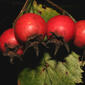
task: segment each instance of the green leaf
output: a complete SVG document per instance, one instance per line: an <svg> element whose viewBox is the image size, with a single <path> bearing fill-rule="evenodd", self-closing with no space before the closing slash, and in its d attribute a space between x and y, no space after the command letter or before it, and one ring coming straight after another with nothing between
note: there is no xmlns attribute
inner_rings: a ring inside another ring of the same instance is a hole
<svg viewBox="0 0 85 85"><path fill-rule="evenodd" d="M45 53L44 58L42 61L41 65L35 69L29 69L27 68L22 71L19 75L19 79L21 83L21 85L76 85L76 83L82 83L82 74L83 70L81 69L81 65L79 61L79 57L76 53L72 52L72 53L68 55L65 59L65 62L56 62L55 60L51 59L52 57L47 53Z"/></svg>
<svg viewBox="0 0 85 85"><path fill-rule="evenodd" d="M60 15L60 13L59 13L55 10L49 7L44 8L43 9L42 4L37 4L37 2L35 0L33 5L34 9L34 13L39 14L41 17L42 15L42 17L46 22L51 18L57 15Z"/></svg>
<svg viewBox="0 0 85 85"><path fill-rule="evenodd" d="M46 22L51 18L57 15L60 15L60 13L53 9L49 7L44 8L43 9L42 4L36 4L38 3L34 0L31 0L27 1L20 14L19 13L19 17L23 15L25 13L35 13L41 16Z"/></svg>

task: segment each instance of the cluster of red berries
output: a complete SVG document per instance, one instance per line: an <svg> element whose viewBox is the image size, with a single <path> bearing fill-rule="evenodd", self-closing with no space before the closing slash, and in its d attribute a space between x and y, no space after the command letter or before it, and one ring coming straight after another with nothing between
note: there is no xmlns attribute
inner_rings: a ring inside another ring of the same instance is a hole
<svg viewBox="0 0 85 85"><path fill-rule="evenodd" d="M33 39L35 35L42 35L42 38L38 38L42 40L43 40L46 35L49 40L51 38L49 37L53 34L51 32L55 33L55 35L62 36L64 38L65 42L68 42L73 39L74 40L74 44L79 47L83 47L85 44L85 20L81 20L75 23L69 16L63 15L59 15L55 16L52 18L47 22L45 22L45 20L39 15L32 13L27 13L25 14L24 14L17 20L15 25L14 28L11 28L4 31L0 37L0 48L3 53L4 53L8 52L6 51L10 49L7 48L13 49L12 50L17 47L16 54L20 56L21 55L23 54L23 49L24 51L22 44L20 42L24 43L31 39L32 37Z"/></svg>

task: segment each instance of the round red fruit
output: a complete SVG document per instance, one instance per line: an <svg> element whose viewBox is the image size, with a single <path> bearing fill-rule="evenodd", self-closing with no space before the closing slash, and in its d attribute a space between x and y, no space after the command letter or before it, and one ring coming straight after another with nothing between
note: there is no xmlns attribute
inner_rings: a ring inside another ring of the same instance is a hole
<svg viewBox="0 0 85 85"><path fill-rule="evenodd" d="M21 56L23 53L23 51L20 47L17 51L17 55Z"/></svg>
<svg viewBox="0 0 85 85"><path fill-rule="evenodd" d="M85 46L85 20L82 20L78 21L75 25L75 29L76 29L75 33L74 42L75 46L80 47L81 47Z"/></svg>
<svg viewBox="0 0 85 85"><path fill-rule="evenodd" d="M6 50L5 44L9 45L11 49L12 48L20 44L18 42L16 39L14 34L14 30L15 29L11 28L6 30L2 33L0 40L0 46L2 51L5 52Z"/></svg>
<svg viewBox="0 0 85 85"><path fill-rule="evenodd" d="M54 32L56 35L61 36L63 37L66 42L68 42L73 38L75 29L75 24L73 20L68 16L64 15L57 15L59 16L55 16L48 21L47 26L47 31L48 39L51 34L50 32Z"/></svg>
<svg viewBox="0 0 85 85"><path fill-rule="evenodd" d="M44 37L45 36L46 30L46 23L44 19L39 15L32 13L27 13L23 15L16 21L15 27L15 31L16 37L20 40L24 42L26 42L29 37L35 35L35 34L40 35L41 33Z"/></svg>

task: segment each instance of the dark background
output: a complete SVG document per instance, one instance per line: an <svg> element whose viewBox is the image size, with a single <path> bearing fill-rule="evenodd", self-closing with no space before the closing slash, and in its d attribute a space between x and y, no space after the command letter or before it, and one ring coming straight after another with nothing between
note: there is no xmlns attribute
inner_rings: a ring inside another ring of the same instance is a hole
<svg viewBox="0 0 85 85"><path fill-rule="evenodd" d="M11 27L14 20L20 11L25 2L25 0L0 0L0 34L6 29L10 28ZM16 85L17 85L17 78L18 70L19 66L17 64L11 65L9 62L9 58L7 57L2 56L2 53L0 53L0 68L1 66L0 70L0 74L2 85L5 85L6 82L8 85L13 85L11 84ZM71 14L77 21L83 19L85 19L85 5L84 0L51 0L63 8Z"/></svg>

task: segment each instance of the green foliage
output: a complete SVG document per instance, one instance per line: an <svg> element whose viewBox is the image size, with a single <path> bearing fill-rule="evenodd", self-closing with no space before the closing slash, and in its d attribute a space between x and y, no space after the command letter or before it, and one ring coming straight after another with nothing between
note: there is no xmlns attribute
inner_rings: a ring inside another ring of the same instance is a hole
<svg viewBox="0 0 85 85"><path fill-rule="evenodd" d="M44 8L43 9L42 4L37 4L36 0L34 3L34 13L36 13L42 16L43 18L46 22L51 18L54 16L59 15L61 14L59 13L55 10L51 8L48 7Z"/></svg>
<svg viewBox="0 0 85 85"><path fill-rule="evenodd" d="M42 61L41 65L35 69L31 69L27 68L22 71L19 75L19 79L21 83L21 85L77 85L74 83L78 83L82 82L82 74L80 74L84 71L81 69L81 66L79 60L79 56L73 52L72 53L68 55L65 59L65 62L56 62L56 61L51 59L51 57L47 52L45 55L43 60Z"/></svg>

